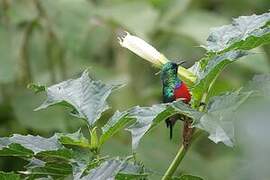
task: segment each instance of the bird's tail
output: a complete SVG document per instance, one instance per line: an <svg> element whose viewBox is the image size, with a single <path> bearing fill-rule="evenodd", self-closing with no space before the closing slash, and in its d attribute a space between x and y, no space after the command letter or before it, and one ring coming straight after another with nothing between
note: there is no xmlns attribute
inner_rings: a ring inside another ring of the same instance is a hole
<svg viewBox="0 0 270 180"><path fill-rule="evenodd" d="M172 139L173 133L173 123L169 120L171 119L166 119L166 124L167 128L170 128L170 139Z"/></svg>
<svg viewBox="0 0 270 180"><path fill-rule="evenodd" d="M173 127L175 123L179 118L179 116L173 116L165 120L167 128L170 128L170 139L172 139L173 135Z"/></svg>

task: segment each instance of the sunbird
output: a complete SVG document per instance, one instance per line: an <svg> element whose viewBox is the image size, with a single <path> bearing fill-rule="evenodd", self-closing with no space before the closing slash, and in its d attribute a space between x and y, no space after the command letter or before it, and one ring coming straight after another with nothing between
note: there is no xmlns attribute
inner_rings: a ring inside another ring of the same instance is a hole
<svg viewBox="0 0 270 180"><path fill-rule="evenodd" d="M178 70L178 66L182 64L183 62L178 63L172 62L167 62L167 63L163 65L160 74L161 72L161 77L163 92L163 102L166 103L172 102L178 99L182 100L183 102L188 104L189 103L191 99L191 95L189 90L186 84L179 78L177 74ZM166 120L166 124L170 129L170 140L172 137L174 123L180 118L179 115L177 116L173 116L167 119ZM184 140L183 141L185 145L185 134L188 129L190 124L188 122L184 121L184 129L183 136Z"/></svg>

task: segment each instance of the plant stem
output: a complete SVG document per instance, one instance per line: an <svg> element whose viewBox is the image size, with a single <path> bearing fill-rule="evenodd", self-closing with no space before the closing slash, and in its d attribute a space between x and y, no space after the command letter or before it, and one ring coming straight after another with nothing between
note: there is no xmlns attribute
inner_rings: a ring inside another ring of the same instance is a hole
<svg viewBox="0 0 270 180"><path fill-rule="evenodd" d="M181 145L181 146L178 151L178 152L173 161L164 175L162 179L163 180L167 180L171 179L172 176L181 162L184 157L186 153L188 148L184 148L184 145Z"/></svg>
<svg viewBox="0 0 270 180"><path fill-rule="evenodd" d="M192 142L198 137L199 137L202 132L201 130L196 130L196 131L193 135L189 146L188 147L184 147L184 145L181 145L181 146L178 151L177 154L172 162L166 172L162 178L162 180L170 180L172 176L177 169L177 168L182 161L188 150Z"/></svg>

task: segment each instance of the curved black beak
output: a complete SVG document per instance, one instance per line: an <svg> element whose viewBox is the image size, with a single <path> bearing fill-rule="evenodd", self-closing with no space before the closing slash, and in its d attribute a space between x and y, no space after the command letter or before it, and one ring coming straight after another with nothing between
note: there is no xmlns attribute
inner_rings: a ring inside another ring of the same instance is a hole
<svg viewBox="0 0 270 180"><path fill-rule="evenodd" d="M187 62L185 61L178 61L176 64L179 66Z"/></svg>

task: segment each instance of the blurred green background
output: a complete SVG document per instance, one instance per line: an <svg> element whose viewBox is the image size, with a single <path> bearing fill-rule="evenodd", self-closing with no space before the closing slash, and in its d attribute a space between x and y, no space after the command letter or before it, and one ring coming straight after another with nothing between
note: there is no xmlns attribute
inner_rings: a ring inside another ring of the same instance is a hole
<svg viewBox="0 0 270 180"><path fill-rule="evenodd" d="M148 41L170 59L180 59L188 61L184 66L189 67L202 56L205 51L198 46L205 44L210 28L230 23L231 18L243 15L260 14L268 11L270 7L270 0L137 0L0 0L0 136L9 136L14 133L27 134L37 134L48 137L56 132L74 132L80 127L85 128L85 123L72 117L61 106L38 112L32 111L44 100L44 95L36 95L25 87L31 82L50 85L68 78L77 77L84 69L88 68L92 77L108 82L114 81L125 82L126 86L112 95L110 99L111 110L105 113L100 125L118 109L123 110L135 105L149 105L161 102L161 87L159 76L154 74L159 70L154 68L148 63L127 50L120 47L117 40L117 35L121 30L126 30ZM194 145L177 173L189 173L213 180L241 179L246 180L265 180L270 178L270 170L269 159L270 147L268 127L270 127L269 114L269 101L264 99L253 99L237 113L236 134L236 146L232 149L220 144L216 145L204 136ZM152 179L159 179L166 169L176 153L180 138L180 123L176 126L173 140L169 141L168 130L165 126L160 126L145 137L140 145L137 158L154 171ZM270 46L264 46L255 50L253 55L242 59L227 68L218 79L214 95L224 91L238 88L252 78L253 74L269 73L270 65ZM131 136L126 132L122 131L105 145L103 152L118 156L131 154ZM0 170L8 171L21 169L26 162L15 158L6 158L0 157Z"/></svg>

